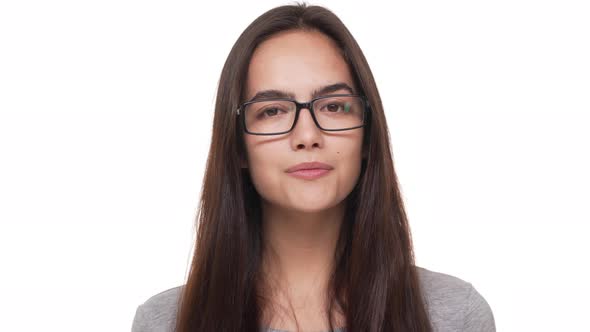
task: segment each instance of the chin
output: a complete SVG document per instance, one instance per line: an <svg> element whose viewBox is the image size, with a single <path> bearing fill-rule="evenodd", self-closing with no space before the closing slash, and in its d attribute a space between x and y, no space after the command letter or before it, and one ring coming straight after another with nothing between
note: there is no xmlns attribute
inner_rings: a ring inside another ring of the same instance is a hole
<svg viewBox="0 0 590 332"><path fill-rule="evenodd" d="M317 213L331 209L338 205L341 202L335 201L326 201L319 199L314 200L311 199L307 200L301 200L287 207L290 210L299 212L304 213Z"/></svg>
<svg viewBox="0 0 590 332"><path fill-rule="evenodd" d="M307 205L309 206L302 206L292 207L291 210L302 213L318 213L329 209L331 207L329 206L323 205L311 206Z"/></svg>

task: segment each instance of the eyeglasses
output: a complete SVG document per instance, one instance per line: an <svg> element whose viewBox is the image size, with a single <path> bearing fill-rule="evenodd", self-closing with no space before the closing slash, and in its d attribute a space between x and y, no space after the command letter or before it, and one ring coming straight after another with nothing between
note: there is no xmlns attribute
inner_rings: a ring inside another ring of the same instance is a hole
<svg viewBox="0 0 590 332"><path fill-rule="evenodd" d="M308 109L316 126L322 130L329 131L341 131L354 129L362 127L366 124L367 116L369 111L368 102L364 96L345 94L332 95L317 97L308 102L300 103L294 100L285 98L277 98L251 101L241 104L236 111L238 116L242 115L242 122L246 133L256 135L275 135L289 133L295 126L302 108Z"/></svg>

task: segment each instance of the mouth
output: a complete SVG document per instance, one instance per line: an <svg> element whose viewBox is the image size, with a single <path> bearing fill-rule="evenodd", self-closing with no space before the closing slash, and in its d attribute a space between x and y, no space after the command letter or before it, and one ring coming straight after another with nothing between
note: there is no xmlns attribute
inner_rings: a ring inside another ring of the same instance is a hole
<svg viewBox="0 0 590 332"><path fill-rule="evenodd" d="M303 163L297 164L287 169L286 172L289 173L301 170L316 169L321 169L330 170L334 168L330 165L325 163L317 162L305 162Z"/></svg>
<svg viewBox="0 0 590 332"><path fill-rule="evenodd" d="M329 169L324 169L317 168L313 169L303 169L291 172L288 172L288 174L297 178L305 179L310 180L318 178L323 176L327 174L332 171Z"/></svg>
<svg viewBox="0 0 590 332"><path fill-rule="evenodd" d="M307 179L309 180L318 178L323 176L327 174L333 170L333 167L331 165L319 162L310 162L306 163L302 163L295 165L286 170L288 174L298 178Z"/></svg>

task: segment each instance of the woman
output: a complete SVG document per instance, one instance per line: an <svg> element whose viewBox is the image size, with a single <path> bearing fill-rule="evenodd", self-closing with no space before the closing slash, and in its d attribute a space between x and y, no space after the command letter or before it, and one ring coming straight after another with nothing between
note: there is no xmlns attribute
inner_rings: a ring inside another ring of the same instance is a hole
<svg viewBox="0 0 590 332"><path fill-rule="evenodd" d="M359 46L340 20L326 8L301 4L275 8L263 14L244 31L231 50L222 72L216 101L212 139L201 199L196 248L186 284L155 295L139 306L133 324L134 331L495 331L494 320L488 303L470 284L457 278L415 266L410 232L393 165L383 107L372 74Z"/></svg>

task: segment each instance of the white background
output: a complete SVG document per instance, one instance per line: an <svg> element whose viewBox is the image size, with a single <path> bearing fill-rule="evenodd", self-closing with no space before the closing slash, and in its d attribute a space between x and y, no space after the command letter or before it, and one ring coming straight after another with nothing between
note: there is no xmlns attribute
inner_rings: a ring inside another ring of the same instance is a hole
<svg viewBox="0 0 590 332"><path fill-rule="evenodd" d="M108 1L1 1L0 8L0 331L129 331L136 307L155 293L183 284L192 248L194 221L210 139L214 98L220 71L230 48L245 27L266 10L288 2L264 1L248 2ZM588 1L500 1L414 1L410 2L334 1L314 2L331 8L347 25L363 49L376 78L387 114L395 162L411 222L418 265L455 276L472 283L492 307L498 331L566 331L587 329L588 298L590 294L588 260L589 213L590 15Z"/></svg>

